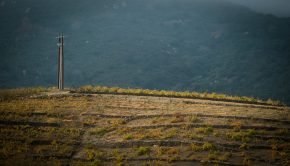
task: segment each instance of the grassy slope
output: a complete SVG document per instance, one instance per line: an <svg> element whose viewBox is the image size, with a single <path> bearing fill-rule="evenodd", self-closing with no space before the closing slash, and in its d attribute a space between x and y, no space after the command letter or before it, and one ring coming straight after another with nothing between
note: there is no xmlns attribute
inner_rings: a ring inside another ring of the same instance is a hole
<svg viewBox="0 0 290 166"><path fill-rule="evenodd" d="M141 95L158 96L171 97L192 98L196 98L214 100L227 101L231 101L245 103L259 104L272 105L280 106L285 104L277 100L268 99L266 101L258 99L252 97L240 96L232 96L224 94L210 93L205 92L205 93L194 92L184 91L186 92L168 91L160 90L138 89L128 89L116 87L94 86L93 86L87 85L89 86L85 86L75 89L71 90L79 93L103 93L120 94Z"/></svg>
<svg viewBox="0 0 290 166"><path fill-rule="evenodd" d="M76 165L115 165L119 164L132 165L144 164L179 165L202 164L209 165L213 163L224 164L228 163L239 165L247 164L258 165L287 165L290 161L290 148L289 141L290 115L289 108L235 103L230 104L226 102L177 98L169 98L146 96L99 94L70 94L60 95L48 89L30 90L11 90L12 94L6 99L1 101L0 108L1 147L0 156L1 163L5 165L20 165L24 162L36 165L40 162L49 165L69 164ZM46 95L35 97L27 97L34 93L38 94L45 91ZM19 101L18 96L23 96ZM22 92L17 95L17 91ZM10 93L6 90L5 94Z"/></svg>
<svg viewBox="0 0 290 166"><path fill-rule="evenodd" d="M173 91L159 90L141 89L123 88L116 87L95 86L88 85L84 86L78 88L70 89L71 92L78 93L88 93L111 94L126 94L130 95L151 96L167 97L186 98L193 98L213 100L222 101L237 102L242 103L257 104L277 106L285 106L285 104L278 100L274 100L270 99L266 100L261 100L256 98L243 96L232 96L224 94L211 93L203 92L205 93L184 91L184 92ZM39 94L43 92L56 91L55 87L49 88L36 87L38 88L28 88L6 89L0 89L0 101L9 100L16 98Z"/></svg>

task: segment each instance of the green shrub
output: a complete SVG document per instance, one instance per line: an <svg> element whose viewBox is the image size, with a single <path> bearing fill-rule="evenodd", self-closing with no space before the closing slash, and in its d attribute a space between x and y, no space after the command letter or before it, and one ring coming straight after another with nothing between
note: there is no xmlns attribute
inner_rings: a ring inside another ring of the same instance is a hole
<svg viewBox="0 0 290 166"><path fill-rule="evenodd" d="M96 135L103 136L107 133L111 131L110 129L106 128L95 128L97 129L92 129L89 131L90 135Z"/></svg>
<svg viewBox="0 0 290 166"><path fill-rule="evenodd" d="M195 115L193 115L189 117L189 121L192 123L196 123L200 121L200 119L197 119L199 118Z"/></svg>
<svg viewBox="0 0 290 166"><path fill-rule="evenodd" d="M203 140L203 136L202 135L198 135L194 133L193 133L189 135L189 138L192 139L201 140L199 141Z"/></svg>
<svg viewBox="0 0 290 166"><path fill-rule="evenodd" d="M211 143L207 142L206 142L202 145L202 149L205 150L210 150L214 148L214 147Z"/></svg>
<svg viewBox="0 0 290 166"><path fill-rule="evenodd" d="M196 128L195 131L200 134L206 134L207 135L213 132L213 128L210 126L206 127Z"/></svg>
<svg viewBox="0 0 290 166"><path fill-rule="evenodd" d="M129 140L133 139L133 135L132 134L129 134L125 135L123 139L125 140Z"/></svg>
<svg viewBox="0 0 290 166"><path fill-rule="evenodd" d="M149 147L139 147L137 150L137 154L138 156L145 155L149 155L151 150Z"/></svg>

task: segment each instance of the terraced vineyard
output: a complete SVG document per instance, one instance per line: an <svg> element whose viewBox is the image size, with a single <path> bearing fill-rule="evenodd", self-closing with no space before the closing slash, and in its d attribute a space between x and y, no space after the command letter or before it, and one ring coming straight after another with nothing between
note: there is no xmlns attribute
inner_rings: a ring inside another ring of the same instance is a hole
<svg viewBox="0 0 290 166"><path fill-rule="evenodd" d="M195 99L189 99L145 96L98 94L83 94L73 93L49 94L5 100L0 103L0 120L1 138L0 165L129 165L185 165L290 165L290 112L289 107L248 104Z"/></svg>

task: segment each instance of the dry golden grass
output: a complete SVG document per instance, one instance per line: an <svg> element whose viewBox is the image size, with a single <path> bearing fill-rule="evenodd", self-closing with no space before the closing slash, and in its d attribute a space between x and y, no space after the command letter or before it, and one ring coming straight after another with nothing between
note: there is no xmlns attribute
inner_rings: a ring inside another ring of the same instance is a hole
<svg viewBox="0 0 290 166"><path fill-rule="evenodd" d="M165 165L197 162L201 161L211 163L228 162L234 164L252 164L256 165L269 164L265 161L252 161L249 156L253 154L260 160L270 158L280 164L289 164L289 142L278 138L290 137L287 123L261 121L252 118L268 118L278 120L289 120L289 109L285 107L281 109L248 107L249 105L234 103L230 106L225 106L223 102L214 101L176 98L164 98L160 97L100 94L82 95L78 94L44 95L32 98L28 97L34 94L42 94L42 90L34 93L26 93L0 101L0 120L7 122L13 121L59 123L60 127L54 127L6 124L0 125L1 136L0 145L0 162L6 165L19 165L15 161L36 165L38 161L47 164L76 165L137 165L150 163L152 158L158 158L154 162ZM266 131L251 129L242 129L245 125L276 126L280 128L276 130ZM229 116L245 116L249 119L219 118L216 115ZM261 145L266 145L266 149L255 149L252 145ZM230 152L225 146L225 144L235 149L235 153ZM276 136L271 139L263 139L256 136ZM217 125L229 126L229 128L216 128ZM114 92L126 92L115 87ZM65 158L59 160L53 154ZM201 115L212 115L206 118ZM45 94L50 94L49 89ZM190 125L197 125L197 128ZM10 158L15 158L14 162ZM42 156L52 157L47 158Z"/></svg>
<svg viewBox="0 0 290 166"><path fill-rule="evenodd" d="M205 93L195 92L191 92L187 91L183 92L171 91L158 90L140 89L128 89L116 87L96 86L87 85L76 89L72 89L72 91L83 93L103 93L122 94L143 95L161 96L170 97L182 97L208 99L224 100L233 101L237 101L255 103L261 104L276 105L286 105L281 102L277 100L267 99L269 100L262 100L251 97L241 96L243 97L237 96L232 96L224 94L211 93L203 92Z"/></svg>

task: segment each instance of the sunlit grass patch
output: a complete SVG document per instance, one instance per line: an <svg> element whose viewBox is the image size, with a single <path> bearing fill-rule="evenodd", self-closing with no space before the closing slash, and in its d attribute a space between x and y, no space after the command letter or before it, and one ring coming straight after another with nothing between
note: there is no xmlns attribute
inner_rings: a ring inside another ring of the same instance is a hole
<svg viewBox="0 0 290 166"><path fill-rule="evenodd" d="M140 137L138 138L143 139L164 139L162 138L167 137L169 136L166 133L164 128L155 128L157 129L153 129L147 130L145 131L141 129L138 131L138 135L140 135ZM163 136L166 135L167 135L167 136Z"/></svg>
<svg viewBox="0 0 290 166"><path fill-rule="evenodd" d="M39 93L44 92L48 90L49 89L41 88L43 87L39 87L37 88L24 88L8 89L0 89L0 101L8 100L12 100L20 97L24 97L36 94L41 94Z"/></svg>
<svg viewBox="0 0 290 166"><path fill-rule="evenodd" d="M202 134L207 135L211 134L213 132L213 128L210 126L205 127L195 128L195 132L198 134Z"/></svg>
<svg viewBox="0 0 290 166"><path fill-rule="evenodd" d="M186 91L182 92L172 91L159 90L139 89L129 89L117 87L96 86L86 85L88 86L83 86L76 89L71 89L76 92L87 93L113 93L122 94L143 95L147 95L171 97L178 97L197 98L214 99L218 100L237 101L253 103L258 103L272 105L286 105L281 102L277 100L268 99L266 101L258 99L252 97L238 96L232 96L224 94L211 93L203 92L205 93L197 92L192 92Z"/></svg>
<svg viewBox="0 0 290 166"><path fill-rule="evenodd" d="M188 136L189 138L195 140L199 140L199 141L203 140L204 136L199 134L194 133L190 133Z"/></svg>
<svg viewBox="0 0 290 166"><path fill-rule="evenodd" d="M254 137L254 136L259 135L264 135L265 133L265 131L263 130L247 129L249 130L239 131L237 131L235 130L227 132L226 135L229 140L237 141L241 141L245 143L247 143L255 140Z"/></svg>
<svg viewBox="0 0 290 166"><path fill-rule="evenodd" d="M155 117L150 120L151 122L149 123L154 124L158 124L168 122L166 121L171 121L171 122L173 121L169 118L165 117Z"/></svg>
<svg viewBox="0 0 290 166"><path fill-rule="evenodd" d="M171 121L171 123L178 123L185 122L185 117L180 113L176 113L175 112L174 117Z"/></svg>
<svg viewBox="0 0 290 166"><path fill-rule="evenodd" d="M267 152L270 158L273 151L273 160L288 159L289 145L287 141L289 134L287 126L284 122L283 115L289 115L280 109L244 108L232 106L200 104L192 105L182 102L186 100L165 98L110 95L71 94L77 97L62 96L45 98L24 98L24 100L3 101L0 106L1 115L0 120L27 120L44 122L57 120L62 125L58 127L11 125L1 125L1 140L6 140L22 141L11 146L17 151L19 146L22 156L32 154L42 155L46 157L54 157L55 153L60 157L69 158L72 151L74 160L84 161L83 165L102 165L109 164L116 165L138 163L146 163L150 160L162 161L164 166L177 159L176 163L187 162L199 162L220 163L225 162L242 163L243 157L241 152L260 153L251 158L258 159ZM219 117L220 115L241 116L244 110L249 110L245 115L253 118L240 119ZM260 128L254 126L271 126L283 129L281 130L259 130ZM260 116L263 118L276 119L270 123L255 119ZM101 151L105 155L101 158L97 151ZM114 154L112 150L118 150L120 154ZM48 161L45 157L38 161ZM267 142L269 138L277 141ZM69 159L65 159L70 163L74 162ZM236 125L238 129L237 131L233 130ZM27 146L26 150L20 144ZM226 154L227 150L233 154ZM4 150L9 151L6 145ZM11 155L18 156L17 152ZM253 129L247 130L251 125ZM42 113L37 115L30 113ZM275 117L270 116L276 113ZM228 158L233 155L232 159ZM267 149L258 148L262 147Z"/></svg>
<svg viewBox="0 0 290 166"><path fill-rule="evenodd" d="M176 128L171 128L167 130L164 132L164 138L171 138L177 135L177 133L178 129Z"/></svg>
<svg viewBox="0 0 290 166"><path fill-rule="evenodd" d="M86 160L89 160L94 162L94 165L101 165L103 159L104 159L106 155L103 151L96 149L86 148L84 149L85 153L85 156Z"/></svg>

